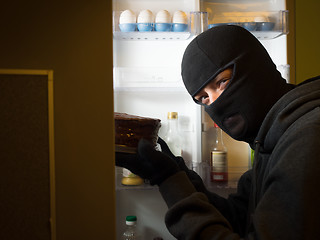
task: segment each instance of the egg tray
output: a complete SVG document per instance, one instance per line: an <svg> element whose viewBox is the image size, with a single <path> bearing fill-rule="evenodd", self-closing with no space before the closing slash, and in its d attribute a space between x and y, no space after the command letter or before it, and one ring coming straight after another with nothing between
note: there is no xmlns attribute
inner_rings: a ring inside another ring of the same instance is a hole
<svg viewBox="0 0 320 240"><path fill-rule="evenodd" d="M154 32L152 31L161 32L184 32L188 31L188 24L176 23L122 23L124 24L119 24L119 30L122 32L136 32L134 31L143 32Z"/></svg>
<svg viewBox="0 0 320 240"><path fill-rule="evenodd" d="M141 11L137 19L136 14L123 17L122 22L120 20L122 14L131 10L127 10L123 11L113 11L113 26L114 38L122 40L184 40L190 37L190 32L189 25L186 20L179 16L179 14L185 13L179 10L175 12L176 17L169 18L163 13L171 14L165 10L159 11L156 16L156 20L152 17L150 20L147 16L142 17L139 21L139 17L143 13L147 13L148 10ZM160 13L162 13L162 17Z"/></svg>
<svg viewBox="0 0 320 240"><path fill-rule="evenodd" d="M163 41L178 40L184 40L188 39L191 35L190 31L184 32L157 32L159 31L141 32L137 31L131 32L127 32L115 31L113 34L115 39L120 40L152 40L156 41L159 40Z"/></svg>

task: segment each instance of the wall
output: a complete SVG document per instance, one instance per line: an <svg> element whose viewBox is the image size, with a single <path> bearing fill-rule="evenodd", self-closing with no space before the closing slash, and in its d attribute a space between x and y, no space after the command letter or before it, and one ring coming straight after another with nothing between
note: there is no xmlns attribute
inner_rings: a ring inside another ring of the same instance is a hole
<svg viewBox="0 0 320 240"><path fill-rule="evenodd" d="M304 1L298 0L287 0L291 17L289 22L290 26L289 41L289 63L293 68L290 73L293 78L299 83L308 78L315 76L320 75L320 49L319 45L320 33L319 29L320 15L319 16L320 2L317 0Z"/></svg>
<svg viewBox="0 0 320 240"><path fill-rule="evenodd" d="M320 17L319 13L320 7L320 2L317 0L304 1L300 1L296 0L296 68L296 76L297 82L300 82L307 78L315 76L320 75L320 45L319 47L320 33L319 29Z"/></svg>
<svg viewBox="0 0 320 240"><path fill-rule="evenodd" d="M0 44L0 69L52 69L54 74L55 148L56 176L57 240L85 239L115 239L115 207L113 153L113 109L112 76L112 18L111 1L94 0L90 1L43 1L38 0L30 1L12 1L2 2L0 10L0 27L1 31Z"/></svg>

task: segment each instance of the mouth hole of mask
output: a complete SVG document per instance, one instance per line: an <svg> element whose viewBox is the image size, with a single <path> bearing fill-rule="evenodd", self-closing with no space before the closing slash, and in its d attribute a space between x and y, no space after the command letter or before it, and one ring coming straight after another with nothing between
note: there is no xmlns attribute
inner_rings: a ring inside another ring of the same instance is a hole
<svg viewBox="0 0 320 240"><path fill-rule="evenodd" d="M231 136L240 136L245 128L246 124L246 122L242 115L239 113L237 113L225 118L224 118L222 123L224 127L225 128L227 129Z"/></svg>

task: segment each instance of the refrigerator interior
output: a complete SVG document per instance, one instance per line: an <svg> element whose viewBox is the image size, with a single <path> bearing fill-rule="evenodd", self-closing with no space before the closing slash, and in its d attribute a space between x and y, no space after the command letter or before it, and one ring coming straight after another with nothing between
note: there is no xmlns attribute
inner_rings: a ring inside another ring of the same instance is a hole
<svg viewBox="0 0 320 240"><path fill-rule="evenodd" d="M204 1L188 0L169 0L165 1L149 0L113 0L114 18L114 111L161 119L161 127L158 136L163 137L167 128L167 112L173 111L178 112L179 128L180 135L183 142L183 157L201 176L209 189L225 196L235 191L237 181L242 173L250 168L250 157L251 151L246 143L235 141L224 133L224 140L228 150L228 160L229 180L228 184L212 184L209 180L208 164L209 164L213 122L207 115L200 106L196 105L184 88L180 73L180 65L184 50L190 41L194 38L189 31L181 33L160 33L154 32L144 33L140 32L122 33L118 27L120 12L130 8L137 16L142 9L150 9L155 15L159 10L166 9L172 14L177 10L185 11L189 17L189 12L199 10L208 12L208 24L214 24L214 17L224 15L233 19L245 15L251 19L260 14L275 16L276 27L271 31L252 32L266 48L283 76L289 81L286 48L286 40L287 26L284 0L257 1L211 0ZM164 223L164 218L167 208L156 187L147 184L136 187L121 185L122 169L116 166L116 194L117 202L116 211L117 239L121 239L121 234L125 227L125 216L135 214L138 218L138 228L144 239L152 239L157 236L166 239L174 239L167 230Z"/></svg>

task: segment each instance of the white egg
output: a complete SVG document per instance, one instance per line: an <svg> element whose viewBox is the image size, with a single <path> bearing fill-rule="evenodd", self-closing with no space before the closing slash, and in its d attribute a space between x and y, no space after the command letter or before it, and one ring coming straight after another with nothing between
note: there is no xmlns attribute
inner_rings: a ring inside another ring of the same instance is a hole
<svg viewBox="0 0 320 240"><path fill-rule="evenodd" d="M135 13L131 10L127 10L123 11L120 15L119 22L120 24L129 23L136 23L136 17Z"/></svg>
<svg viewBox="0 0 320 240"><path fill-rule="evenodd" d="M148 10L143 10L139 13L137 21L139 23L152 23L154 21L154 17L152 11Z"/></svg>
<svg viewBox="0 0 320 240"><path fill-rule="evenodd" d="M166 10L160 10L156 15L156 17L155 22L158 23L170 23L171 21L171 17L170 13Z"/></svg>
<svg viewBox="0 0 320 240"><path fill-rule="evenodd" d="M185 12L181 11L176 11L175 13L174 11L173 18L172 22L174 23L178 23L187 24L188 22L187 16Z"/></svg>

